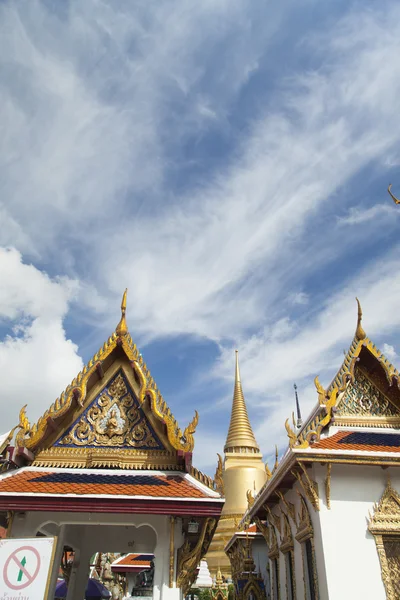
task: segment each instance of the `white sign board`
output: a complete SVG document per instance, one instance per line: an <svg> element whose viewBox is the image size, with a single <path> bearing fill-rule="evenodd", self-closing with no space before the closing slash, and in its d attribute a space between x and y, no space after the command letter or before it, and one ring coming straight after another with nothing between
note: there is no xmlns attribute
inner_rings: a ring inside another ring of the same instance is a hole
<svg viewBox="0 0 400 600"><path fill-rule="evenodd" d="M56 538L51 537L43 538L9 539L0 540L0 600L46 600L47 592L56 543Z"/></svg>

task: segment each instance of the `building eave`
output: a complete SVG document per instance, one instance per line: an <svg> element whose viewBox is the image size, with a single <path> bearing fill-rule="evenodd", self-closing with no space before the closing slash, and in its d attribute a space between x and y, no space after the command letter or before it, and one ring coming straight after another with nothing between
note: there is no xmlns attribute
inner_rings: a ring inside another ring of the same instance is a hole
<svg viewBox="0 0 400 600"><path fill-rule="evenodd" d="M35 495L9 495L1 494L0 499L0 511L13 511L24 512L28 511L39 512L59 512L121 514L146 514L180 516L210 516L219 517L223 507L224 500L198 499L192 500L172 499L136 498L95 497L59 496L50 497Z"/></svg>

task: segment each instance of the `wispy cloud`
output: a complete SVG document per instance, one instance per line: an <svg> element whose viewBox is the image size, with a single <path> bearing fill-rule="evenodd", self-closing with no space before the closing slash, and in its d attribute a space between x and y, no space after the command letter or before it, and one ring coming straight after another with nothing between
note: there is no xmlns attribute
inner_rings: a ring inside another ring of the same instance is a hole
<svg viewBox="0 0 400 600"><path fill-rule="evenodd" d="M383 341L393 346L392 332L400 327L396 314L399 296L397 210L386 195L387 172L396 162L400 144L398 101L400 90L400 10L396 2L352 4L325 3L319 22L294 17L315 7L312 1L300 10L296 5L235 1L114 3L98 0L52 4L32 0L28 3L3 3L0 8L0 89L2 96L0 155L0 245L13 245L22 254L2 253L0 259L16 273L13 299L2 297L1 314L8 319L9 334L0 347L2 372L8 376L17 360L21 364L18 395L31 383L38 408L51 395L56 395L81 363L76 346L69 340L67 315L79 316L81 327L73 331L79 341L88 334L84 323L98 321L103 336L115 325L111 301L118 305L122 288L129 287L129 326L142 345L149 340L185 335L195 344L199 337L214 341L222 354L218 365L192 364L197 387L204 382L204 405L210 404L209 378L228 379L226 403L231 400L232 345L240 344L246 395L259 423L258 435L271 437L293 402L292 381L301 385L305 412L315 402L310 378L319 371L325 378L334 373L354 327L353 296L362 296L369 333L387 336ZM210 440L206 417L199 444L204 449ZM383 190L382 195L362 194L369 184ZM2 382L2 398L15 393ZM212 401L223 407L219 389ZM179 384L179 371L169 375ZM24 281L33 291L22 292ZM222 444L223 433L212 435ZM71 301L79 297L79 311Z"/></svg>
<svg viewBox="0 0 400 600"><path fill-rule="evenodd" d="M338 216L337 218L339 225L356 225L368 222L374 220L375 222L379 220L380 221L396 218L400 215L400 212L395 207L390 205L388 204L378 204L369 208L364 209L361 207L351 207L347 215L345 216Z"/></svg>

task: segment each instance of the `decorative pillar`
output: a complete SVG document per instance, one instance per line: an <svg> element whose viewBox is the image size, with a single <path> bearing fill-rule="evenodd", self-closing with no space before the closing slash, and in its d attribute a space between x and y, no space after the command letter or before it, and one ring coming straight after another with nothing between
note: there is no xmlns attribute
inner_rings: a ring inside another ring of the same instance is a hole
<svg viewBox="0 0 400 600"><path fill-rule="evenodd" d="M54 598L56 586L62 559L64 548L65 534L66 526L64 524L60 526L58 534L56 541L56 546L50 579L50 582L48 590L48 598Z"/></svg>
<svg viewBox="0 0 400 600"><path fill-rule="evenodd" d="M70 580L70 587L69 585L67 600L79 600L84 598L88 580L89 576L90 562L91 552L87 550L81 550L77 563L76 568L76 573L73 581ZM49 598L53 598L54 596L49 596Z"/></svg>
<svg viewBox="0 0 400 600"><path fill-rule="evenodd" d="M68 586L68 590L66 600L74 600L76 596L75 593L75 586L79 567L80 563L80 555L81 553L79 549L74 550L74 559L70 575Z"/></svg>
<svg viewBox="0 0 400 600"><path fill-rule="evenodd" d="M175 536L175 517L171 515L170 520L170 554L169 561L170 559L169 570L169 587L171 588L175 587L174 578L175 580L175 544L174 540Z"/></svg>
<svg viewBox="0 0 400 600"><path fill-rule="evenodd" d="M170 586L171 564L171 536L173 536L174 548L174 556L175 554L175 547L176 537L175 532L176 520L174 517L174 524L171 523L171 517L166 517L162 527L157 530L157 544L154 552L155 556L155 568L153 586L153 600L181 600L181 590L173 585L173 588ZM173 583L174 585L174 574L173 576Z"/></svg>

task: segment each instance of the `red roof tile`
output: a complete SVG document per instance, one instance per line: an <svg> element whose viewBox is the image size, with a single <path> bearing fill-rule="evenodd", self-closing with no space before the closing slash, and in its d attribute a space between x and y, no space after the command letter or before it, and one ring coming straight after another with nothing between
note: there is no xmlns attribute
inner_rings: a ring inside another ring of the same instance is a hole
<svg viewBox="0 0 400 600"><path fill-rule="evenodd" d="M93 473L84 473L71 470L58 471L36 470L35 471L27 469L10 476L0 479L0 494L4 492L23 494L44 494L48 495L57 494L131 496L139 496L177 498L204 498L209 496L179 475L137 475Z"/></svg>
<svg viewBox="0 0 400 600"><path fill-rule="evenodd" d="M357 431L340 431L327 438L322 439L311 446L312 449L348 450L366 452L400 452L400 445L398 445L398 434Z"/></svg>

